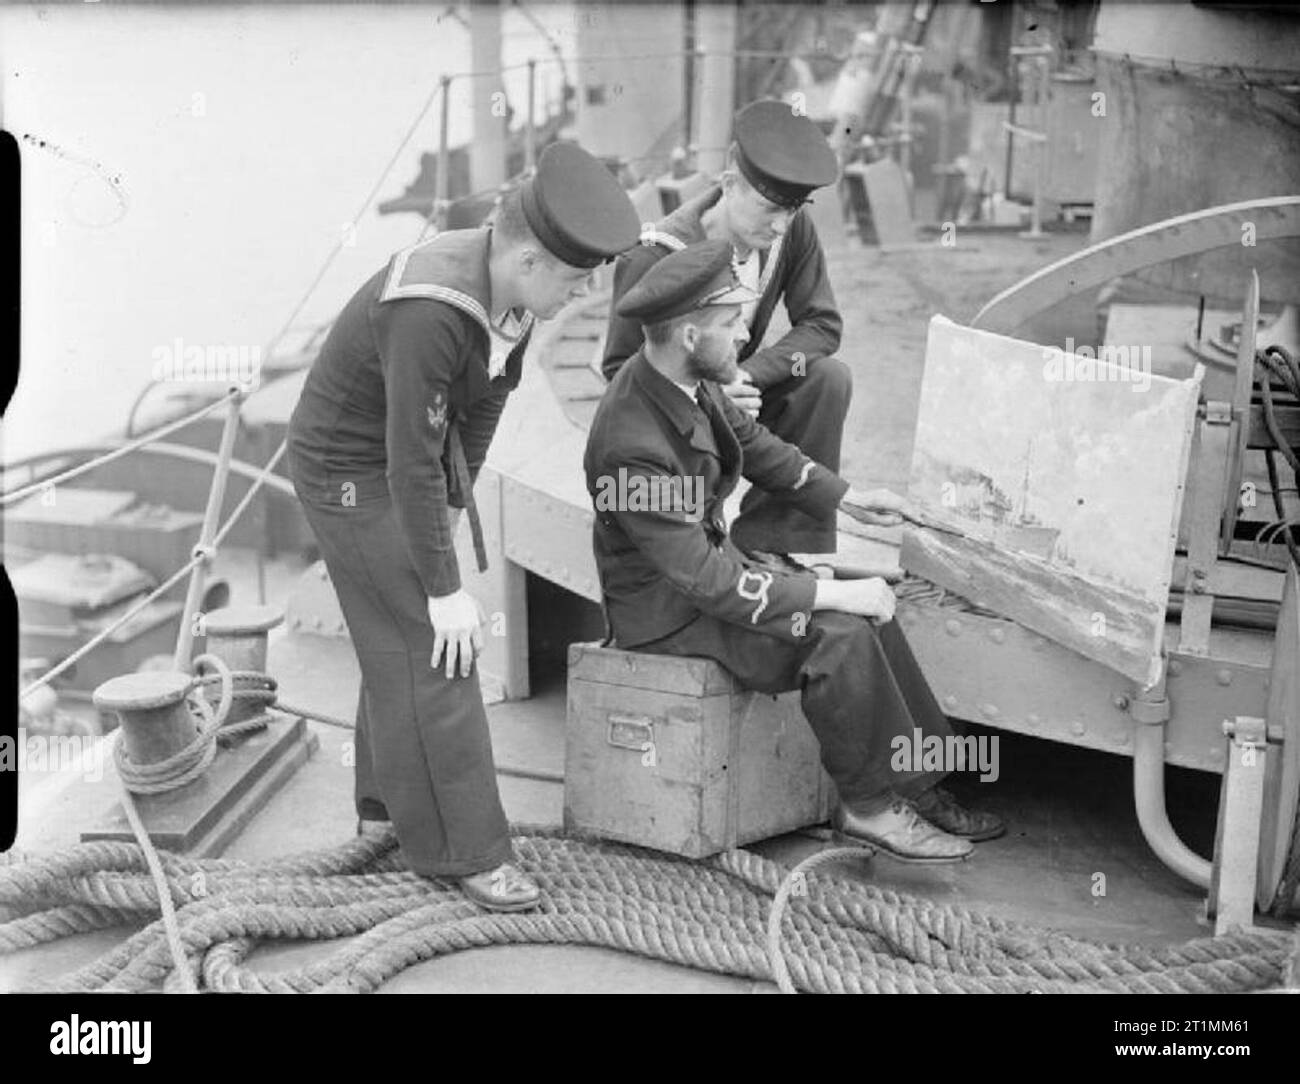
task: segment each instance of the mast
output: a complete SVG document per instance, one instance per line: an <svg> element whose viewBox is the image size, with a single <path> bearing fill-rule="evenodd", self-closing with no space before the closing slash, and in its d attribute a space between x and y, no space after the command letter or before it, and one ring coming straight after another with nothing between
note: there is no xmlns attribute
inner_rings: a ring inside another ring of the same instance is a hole
<svg viewBox="0 0 1300 1084"><path fill-rule="evenodd" d="M737 7L730 3L695 4L693 11L697 57L695 61L695 84L693 98L692 140L698 149L695 158L695 167L709 177L723 170L734 110Z"/></svg>
<svg viewBox="0 0 1300 1084"><path fill-rule="evenodd" d="M505 96L501 73L501 45L502 21L499 0L476 0L468 5L471 37L471 70L477 74L470 79L471 109L473 136L468 148L471 192L483 192L500 186L505 181L506 133Z"/></svg>

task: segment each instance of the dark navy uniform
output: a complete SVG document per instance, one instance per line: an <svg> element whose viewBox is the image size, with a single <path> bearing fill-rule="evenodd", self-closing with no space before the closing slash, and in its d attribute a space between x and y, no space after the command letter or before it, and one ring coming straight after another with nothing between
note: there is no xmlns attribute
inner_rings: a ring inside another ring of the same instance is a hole
<svg viewBox="0 0 1300 1084"><path fill-rule="evenodd" d="M936 776L891 771L891 739L898 734L913 739L913 728L945 737L952 731L895 621L878 627L860 616L814 610L816 576L754 561L728 537L721 516L722 504L741 476L811 517L832 516L848 484L735 406L717 384L701 380L695 399L654 368L641 348L621 367L600 403L589 433L584 466L595 509L594 548L611 632L617 647L649 653L712 657L749 688L772 693L799 688L805 713L820 742L823 762L845 803L872 797L891 787L907 796L930 787ZM651 324L674 313L684 290L706 297L709 285L698 275L700 245L664 259L623 298L619 311L630 319ZM660 478L703 479L703 510L661 505L658 510L608 508L600 498L614 478L623 479L626 491L638 477L647 493Z"/></svg>
<svg viewBox="0 0 1300 1084"><path fill-rule="evenodd" d="M422 874L462 876L493 869L512 857L507 823L500 803L487 724L477 674L449 679L430 664L434 640L426 600L454 593L461 585L448 508L466 507L481 569L487 567L471 493L508 394L517 384L533 318L523 313L508 332L493 325L488 264L491 227L448 232L398 254L346 304L308 376L289 426L289 470L340 600L363 674L356 733L356 807L362 819L392 819L407 863ZM593 267L635 242L637 222L629 201L605 167L571 144L548 147L522 194L522 207L531 229L550 252L575 267Z"/></svg>
<svg viewBox="0 0 1300 1084"><path fill-rule="evenodd" d="M843 325L829 281L824 253L808 212L800 209L773 247L760 253L760 297L750 323L750 340L740 351L740 362L763 394L759 421L769 430L832 471L839 471L843 429L853 386L849 368L833 356L839 347ZM839 169L818 126L780 102L762 101L743 109L735 121L735 147L738 170L765 198L783 206L800 206L814 189L834 182ZM605 378L611 379L643 343L640 322L617 314L618 302L660 258L706 239L700 217L722 197L722 188L717 184L658 223L643 226L641 245L621 256L616 265L613 298L602 363ZM828 553L837 550L835 511L813 515L781 494L749 491L731 531L741 548L786 553ZM791 329L770 346L761 345L777 303L784 301Z"/></svg>

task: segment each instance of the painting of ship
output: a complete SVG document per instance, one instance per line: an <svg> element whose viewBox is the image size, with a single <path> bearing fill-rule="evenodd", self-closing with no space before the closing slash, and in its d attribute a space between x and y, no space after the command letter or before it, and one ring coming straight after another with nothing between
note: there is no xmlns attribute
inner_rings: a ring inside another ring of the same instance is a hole
<svg viewBox="0 0 1300 1084"><path fill-rule="evenodd" d="M984 472L969 467L943 466L942 473L952 479L955 488L961 495L954 510L974 528L972 534L1005 550L1017 552L1048 561L1057 556L1056 546L1061 530L1042 522L1039 517L1028 509L1030 462L1033 441L1031 437L1026 450L1022 482L1018 498L1014 501Z"/></svg>
<svg viewBox="0 0 1300 1084"><path fill-rule="evenodd" d="M1006 549L1046 560L1052 560L1060 529L1042 523L1037 516L1028 511L1029 480L1033 438L1027 444L1023 478L1019 500L1014 509L999 522L995 535L997 542Z"/></svg>

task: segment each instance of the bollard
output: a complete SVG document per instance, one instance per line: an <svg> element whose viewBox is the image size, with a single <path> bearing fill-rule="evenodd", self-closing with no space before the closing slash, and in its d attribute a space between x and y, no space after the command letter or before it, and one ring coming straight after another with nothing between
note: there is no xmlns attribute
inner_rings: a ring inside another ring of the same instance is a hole
<svg viewBox="0 0 1300 1084"><path fill-rule="evenodd" d="M275 607L262 605L223 607L204 616L203 629L206 636L207 652L221 659L234 672L249 671L265 675L267 663L268 631L283 621L283 611ZM264 713L265 703L236 696L226 718L227 726ZM219 698L219 691L213 688L209 694L210 701Z"/></svg>
<svg viewBox="0 0 1300 1084"><path fill-rule="evenodd" d="M194 680L190 675L175 671L150 671L126 674L109 680L96 688L92 700L98 709L115 713L121 723L124 747L132 762L138 765L154 764L174 756L194 741L199 732L197 723L185 702Z"/></svg>
<svg viewBox="0 0 1300 1084"><path fill-rule="evenodd" d="M222 659L232 671L252 671L266 673L268 631L283 622L283 611L269 605L225 607L208 613L203 617L203 629L207 639L207 651Z"/></svg>

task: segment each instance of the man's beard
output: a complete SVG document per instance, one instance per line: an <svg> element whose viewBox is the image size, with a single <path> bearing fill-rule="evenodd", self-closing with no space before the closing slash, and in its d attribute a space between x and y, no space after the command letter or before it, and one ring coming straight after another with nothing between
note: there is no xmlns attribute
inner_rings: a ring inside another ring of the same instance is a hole
<svg viewBox="0 0 1300 1084"><path fill-rule="evenodd" d="M695 378L707 380L722 384L732 383L738 372L736 346L731 340L718 336L702 336L688 356Z"/></svg>

